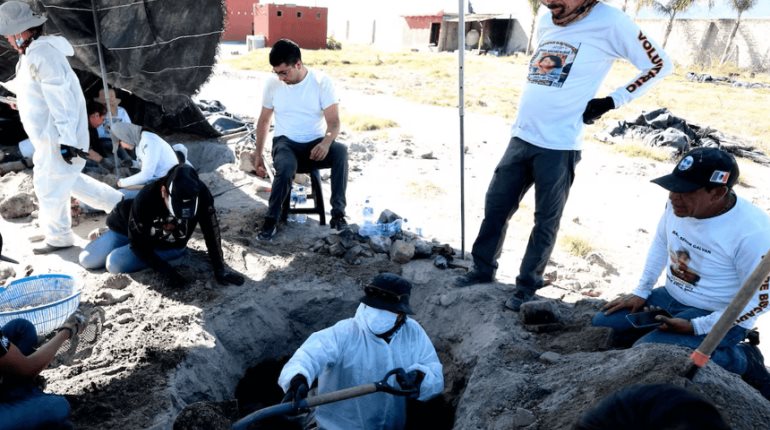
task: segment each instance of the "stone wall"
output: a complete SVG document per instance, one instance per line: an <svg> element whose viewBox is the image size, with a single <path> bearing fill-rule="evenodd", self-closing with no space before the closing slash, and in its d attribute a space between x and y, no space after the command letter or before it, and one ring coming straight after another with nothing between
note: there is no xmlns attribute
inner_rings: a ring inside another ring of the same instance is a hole
<svg viewBox="0 0 770 430"><path fill-rule="evenodd" d="M718 64L724 51L727 41L735 23L733 19L706 20L684 19L675 21L665 50L675 63L686 66L695 64L702 65ZM770 19L747 19L742 21L735 37L728 61L735 64L742 68L758 71L770 71L770 38L766 36L770 33ZM667 21L662 19L637 20L646 33L660 43L662 43Z"/></svg>

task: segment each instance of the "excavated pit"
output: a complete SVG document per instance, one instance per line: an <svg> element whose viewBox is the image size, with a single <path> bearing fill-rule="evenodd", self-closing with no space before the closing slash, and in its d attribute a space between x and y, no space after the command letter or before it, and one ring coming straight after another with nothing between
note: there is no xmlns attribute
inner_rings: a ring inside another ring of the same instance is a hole
<svg viewBox="0 0 770 430"><path fill-rule="evenodd" d="M624 386L637 383L672 383L694 391L713 401L735 429L761 428L770 418L770 412L765 399L735 376L710 363L692 382L682 376L689 353L684 349L663 345L650 345L630 350L605 350L607 332L589 326L588 321L600 304L594 300L571 304L556 302L565 325L557 331L528 330L518 321L518 315L502 309L502 303L510 291L510 286L500 284L458 289L447 286L451 272L439 272L427 277L430 281L415 284L412 300L415 316L431 337L443 364L446 388L442 396L422 412L409 411L417 418L410 422L410 428L464 429L470 428L553 429L570 428L581 413L607 395ZM269 287L253 300L236 300L219 304L205 323L205 329L218 339L210 349L196 349L190 352L171 380L180 407L201 401L218 402L238 397L240 405L239 416L280 401L281 391L275 384L282 364L310 334L354 314L364 276L357 281L355 276L330 284L322 275L316 282L310 274L293 273L299 280L279 288ZM432 270L427 262L413 262L403 268L405 275L419 280ZM300 257L291 264L299 270L304 260ZM178 421L175 429L196 428L186 427ZM420 416L430 417L430 421L419 421ZM283 423L273 428L289 428Z"/></svg>

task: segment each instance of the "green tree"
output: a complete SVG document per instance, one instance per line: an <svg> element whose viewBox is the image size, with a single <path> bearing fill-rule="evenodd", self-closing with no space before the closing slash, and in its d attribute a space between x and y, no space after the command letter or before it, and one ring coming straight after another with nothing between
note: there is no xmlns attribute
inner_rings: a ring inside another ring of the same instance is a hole
<svg viewBox="0 0 770 430"><path fill-rule="evenodd" d="M532 41L535 35L535 28L537 19L537 15L539 8L541 4L540 0L528 0L529 5L533 16L532 18L530 34L526 51L527 55L531 54L532 50Z"/></svg>
<svg viewBox="0 0 770 430"><path fill-rule="evenodd" d="M726 43L725 48L720 61L720 64L724 64L729 56L733 43L741 22L742 14L753 7L758 3L758 0L728 0L728 5L738 13L735 23Z"/></svg>

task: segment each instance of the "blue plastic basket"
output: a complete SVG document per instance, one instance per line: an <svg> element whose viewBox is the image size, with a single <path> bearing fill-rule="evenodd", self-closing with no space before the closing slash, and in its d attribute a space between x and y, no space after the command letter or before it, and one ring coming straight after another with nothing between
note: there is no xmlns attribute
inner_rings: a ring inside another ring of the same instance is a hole
<svg viewBox="0 0 770 430"><path fill-rule="evenodd" d="M28 277L16 280L0 291L0 326L14 319L21 318L26 319L33 323L39 336L44 336L62 325L71 314L78 308L81 292L75 281L71 276L58 274L47 274Z"/></svg>

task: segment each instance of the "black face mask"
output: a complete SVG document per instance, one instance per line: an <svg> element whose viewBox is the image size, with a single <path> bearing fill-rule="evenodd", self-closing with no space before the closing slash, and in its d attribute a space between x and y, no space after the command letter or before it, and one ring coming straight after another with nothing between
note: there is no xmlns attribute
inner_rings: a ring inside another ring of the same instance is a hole
<svg viewBox="0 0 770 430"><path fill-rule="evenodd" d="M377 334L376 336L384 340L389 344L392 338L405 323L407 319L407 315L403 313L399 313L393 328L381 334Z"/></svg>

